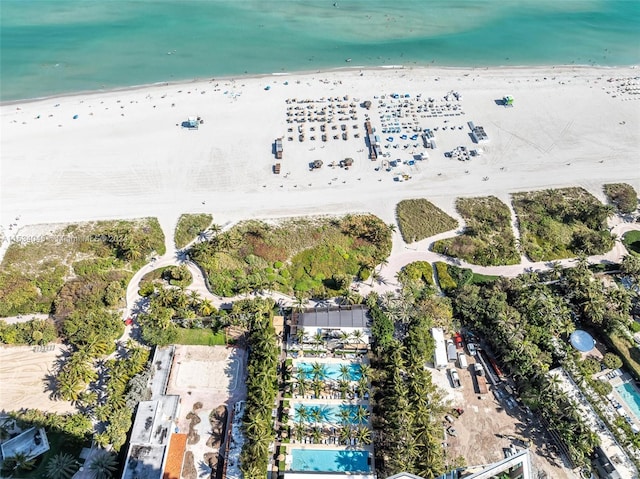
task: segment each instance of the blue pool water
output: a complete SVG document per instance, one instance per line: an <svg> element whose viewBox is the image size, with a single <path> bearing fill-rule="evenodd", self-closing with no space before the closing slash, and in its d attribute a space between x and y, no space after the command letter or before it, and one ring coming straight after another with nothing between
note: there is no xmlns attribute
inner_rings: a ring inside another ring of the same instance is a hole
<svg viewBox="0 0 640 479"><path fill-rule="evenodd" d="M621 385L616 387L616 390L623 400L627 406L632 412L639 421L640 419L640 395L636 389L631 383L625 383Z"/></svg>
<svg viewBox="0 0 640 479"><path fill-rule="evenodd" d="M291 449L293 460L291 467L292 471L352 472L370 472L370 467L368 463L368 458L369 454L367 451L349 450L325 450Z"/></svg>
<svg viewBox="0 0 640 479"><path fill-rule="evenodd" d="M343 375L341 369L342 364L335 364L319 363L324 367L319 379L329 379L336 380L343 379ZM352 381L356 381L360 379L361 375L361 369L359 364L354 364L344 363L348 368L348 379ZM307 379L314 379L313 363L307 363L303 362L297 364L298 371L305 373Z"/></svg>
<svg viewBox="0 0 640 479"><path fill-rule="evenodd" d="M338 424L341 422L340 415L340 410L348 410L350 414L350 419L351 423L357 423L356 417L357 405L334 405L320 404L316 405L306 404L303 403L295 406L294 411L294 419L297 423L300 419L300 406L302 406L306 409L308 417L307 422L311 423L315 422L314 411L320 411L321 415L321 422L333 424Z"/></svg>

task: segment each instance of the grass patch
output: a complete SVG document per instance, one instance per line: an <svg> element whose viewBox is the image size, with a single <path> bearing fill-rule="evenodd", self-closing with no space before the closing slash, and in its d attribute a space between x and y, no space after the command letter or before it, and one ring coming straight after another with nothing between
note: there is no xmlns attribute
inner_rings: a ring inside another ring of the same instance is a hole
<svg viewBox="0 0 640 479"><path fill-rule="evenodd" d="M0 317L21 314L54 312L54 302L65 285L72 281L83 281L86 286L85 292L95 295L98 290L102 291L104 303L109 307L119 307L124 299L123 289L135 270L139 269L153 252L164 254L164 236L155 217L131 221L104 221L67 225L40 236L23 236L21 242L15 242L10 245L0 265Z"/></svg>
<svg viewBox="0 0 640 479"><path fill-rule="evenodd" d="M566 188L560 189L517 193L513 195L513 204L519 220L521 233L521 246L529 258L534 261L546 261L574 257L580 254L592 255L605 253L613 247L613 239L607 228L606 220L612 212L612 207L604 205L582 188Z"/></svg>
<svg viewBox="0 0 640 479"><path fill-rule="evenodd" d="M182 249L210 226L213 220L212 214L184 214L179 217L175 232L175 244L178 249Z"/></svg>
<svg viewBox="0 0 640 479"><path fill-rule="evenodd" d="M410 243L417 241L454 229L458 227L458 222L443 211L425 199L412 199L400 201L396 208L396 215L401 234L405 242Z"/></svg>
<svg viewBox="0 0 640 479"><path fill-rule="evenodd" d="M622 241L625 246L630 253L637 256L640 256L640 231L630 231L625 233L622 237Z"/></svg>
<svg viewBox="0 0 640 479"><path fill-rule="evenodd" d="M190 255L205 271L212 291L218 295L227 296L265 289L282 291L289 294L296 291L308 292L315 296L323 297L344 291L356 276L366 277L373 267L389 255L391 248L391 234L388 226L377 217L370 215L348 215L341 218L306 218L292 219L273 224L257 221L244 222L224 233L219 234L207 241L195 244L190 251Z"/></svg>
<svg viewBox="0 0 640 479"><path fill-rule="evenodd" d="M623 337L613 334L609 334L605 336L613 350L619 355L623 362L626 369L631 372L636 380L640 380L640 350L634 342L630 341Z"/></svg>
<svg viewBox="0 0 640 479"><path fill-rule="evenodd" d="M638 206L638 197L636 192L631 185L624 183L615 183L613 184L605 184L603 188L608 199L617 209L620 213L627 214L634 212Z"/></svg>
<svg viewBox="0 0 640 479"><path fill-rule="evenodd" d="M454 280L458 288L466 284L482 284L494 282L499 278L499 276L485 275L475 273L470 269L447 264L447 269L450 276Z"/></svg>
<svg viewBox="0 0 640 479"><path fill-rule="evenodd" d="M497 198L493 196L488 197L466 198L458 198L456 202L456 208L464 218L467 225L462 235L434 242L433 248L435 252L462 259L470 263L486 266L516 264L520 262L520 255L516 247L515 239L511 227L511 214L509 208Z"/></svg>
<svg viewBox="0 0 640 479"><path fill-rule="evenodd" d="M206 346L225 345L225 335L224 331L214 332L211 328L194 329L178 328L177 330L178 334L175 343L185 345L202 345Z"/></svg>

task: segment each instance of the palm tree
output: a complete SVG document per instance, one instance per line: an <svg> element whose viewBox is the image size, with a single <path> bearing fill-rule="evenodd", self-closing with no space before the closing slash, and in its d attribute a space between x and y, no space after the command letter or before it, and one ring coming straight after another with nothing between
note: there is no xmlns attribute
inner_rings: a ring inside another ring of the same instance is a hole
<svg viewBox="0 0 640 479"><path fill-rule="evenodd" d="M360 426L354 431L354 436L356 440L359 444L369 445L372 441L371 435L371 431L368 427L364 426Z"/></svg>
<svg viewBox="0 0 640 479"><path fill-rule="evenodd" d="M324 383L321 379L316 378L312 380L312 387L314 391L315 396L316 400L319 397L321 393L324 388Z"/></svg>
<svg viewBox="0 0 640 479"><path fill-rule="evenodd" d="M79 378L61 374L57 377L56 395L63 400L74 402L78 400L80 394L84 388L84 385Z"/></svg>
<svg viewBox="0 0 640 479"><path fill-rule="evenodd" d="M351 336L351 335L349 332L345 331L341 331L340 334L339 338L343 346L343 347L348 344L349 344Z"/></svg>
<svg viewBox="0 0 640 479"><path fill-rule="evenodd" d="M306 431L306 427L304 425L302 421L300 422L295 424L294 427L294 435L297 441L301 442L302 441Z"/></svg>
<svg viewBox="0 0 640 479"><path fill-rule="evenodd" d="M338 387L341 395L341 399L346 399L350 386L350 384L348 380L342 380L342 379L338 381Z"/></svg>
<svg viewBox="0 0 640 479"><path fill-rule="evenodd" d="M363 337L364 339L364 334L362 330L358 329L355 329L351 334L351 335L353 338L355 343L362 343L364 342Z"/></svg>
<svg viewBox="0 0 640 479"><path fill-rule="evenodd" d="M301 371L298 374L296 381L296 386L298 393L298 395L302 397L306 395L308 383L305 377L305 373Z"/></svg>
<svg viewBox="0 0 640 479"><path fill-rule="evenodd" d="M368 364L360 364L360 375L368 380L372 379L371 378L372 367Z"/></svg>
<svg viewBox="0 0 640 479"><path fill-rule="evenodd" d="M313 342L316 347L316 350L319 350L324 341L324 337L323 337L322 333L315 333L313 337Z"/></svg>
<svg viewBox="0 0 640 479"><path fill-rule="evenodd" d="M92 479L108 479L113 477L113 473L117 470L118 465L116 455L103 449L94 454L89 464L88 469Z"/></svg>
<svg viewBox="0 0 640 479"><path fill-rule="evenodd" d="M307 297L303 294L297 293L295 297L295 299L293 307L294 311L299 313L304 311L305 308L307 303Z"/></svg>
<svg viewBox="0 0 640 479"><path fill-rule="evenodd" d="M350 407L341 407L339 410L338 415L337 415L340 423L342 426L346 426L352 423L353 421L353 416L352 411Z"/></svg>
<svg viewBox="0 0 640 479"><path fill-rule="evenodd" d="M339 434L339 440L341 444L344 444L349 445L352 437L352 432L353 434L352 428L349 426L345 426L340 429Z"/></svg>
<svg viewBox="0 0 640 479"><path fill-rule="evenodd" d="M354 420L358 422L360 424L367 422L369 415L369 414L368 410L364 407L360 405L355 410L354 415L353 413L354 419Z"/></svg>
<svg viewBox="0 0 640 479"><path fill-rule="evenodd" d="M188 297L189 305L192 307L197 308L200 303L200 294L195 290L191 290L189 293Z"/></svg>
<svg viewBox="0 0 640 479"><path fill-rule="evenodd" d="M322 413L322 412L319 407L313 407L311 410L309 415L310 417L311 422L313 422L316 426L323 422Z"/></svg>
<svg viewBox="0 0 640 479"><path fill-rule="evenodd" d="M197 307L198 309L198 314L205 317L211 315L215 309L215 308L211 300L205 298L201 301L199 303Z"/></svg>
<svg viewBox="0 0 640 479"><path fill-rule="evenodd" d="M298 418L298 422L299 424L303 424L304 422L308 421L310 412L308 408L302 404L299 404L296 408L296 414Z"/></svg>
<svg viewBox="0 0 640 479"><path fill-rule="evenodd" d="M29 457L26 453L18 452L12 456L5 459L5 467L11 471L15 471L19 470L26 471L32 470L35 464L35 460Z"/></svg>
<svg viewBox="0 0 640 479"><path fill-rule="evenodd" d="M311 374L314 380L315 379L323 380L327 377L327 373L326 366L323 364L318 362L314 362L311 366Z"/></svg>
<svg viewBox="0 0 640 479"><path fill-rule="evenodd" d="M344 364L341 364L339 368L339 378L344 381L349 381L351 378L351 369L348 365Z"/></svg>
<svg viewBox="0 0 640 479"><path fill-rule="evenodd" d="M315 444L319 443L322 437L322 431L320 427L317 426L312 428L312 439L314 444Z"/></svg>
<svg viewBox="0 0 640 479"><path fill-rule="evenodd" d="M295 338L296 336L296 340L299 344L303 344L307 338L307 334L305 330L302 328L297 328Z"/></svg>
<svg viewBox="0 0 640 479"><path fill-rule="evenodd" d="M60 452L50 459L46 465L45 476L50 479L70 479L78 469L78 461L72 455Z"/></svg>

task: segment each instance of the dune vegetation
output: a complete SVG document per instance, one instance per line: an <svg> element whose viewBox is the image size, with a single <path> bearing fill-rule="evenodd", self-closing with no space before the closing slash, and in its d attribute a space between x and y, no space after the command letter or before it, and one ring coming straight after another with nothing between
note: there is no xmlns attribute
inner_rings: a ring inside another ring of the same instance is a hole
<svg viewBox="0 0 640 479"><path fill-rule="evenodd" d="M433 246L433 251L450 256L462 259L470 263L485 266L507 265L519 263L520 257L511 226L511 213L508 207L497 198L493 196L486 197L466 198L458 198L455 206L466 222L466 226L462 235L437 241Z"/></svg>
<svg viewBox="0 0 640 479"><path fill-rule="evenodd" d="M401 234L405 242L412 243L457 228L458 222L443 211L425 199L411 199L401 201L396 208L396 215Z"/></svg>
<svg viewBox="0 0 640 479"><path fill-rule="evenodd" d="M605 253L613 247L613 239L607 228L607 218L615 212L612 206L603 204L581 187L567 188L517 193L513 195L513 205L519 220L521 236L521 246L528 257L534 261L546 261L574 257L580 254L593 255Z"/></svg>

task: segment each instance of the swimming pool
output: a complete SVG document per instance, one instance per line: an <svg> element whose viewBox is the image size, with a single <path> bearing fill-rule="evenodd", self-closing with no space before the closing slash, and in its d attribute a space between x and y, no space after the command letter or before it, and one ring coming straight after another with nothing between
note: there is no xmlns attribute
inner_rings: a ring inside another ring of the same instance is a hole
<svg viewBox="0 0 640 479"><path fill-rule="evenodd" d="M300 403L295 405L294 410L294 418L295 422L301 421L300 420L301 413L306 415L305 422L313 423L320 419L319 422L335 424L341 424L341 411L345 410L349 411L350 423L354 424L358 422L357 416L357 412L360 406L354 405L339 405L317 404ZM362 421L367 423L367 418Z"/></svg>
<svg viewBox="0 0 640 479"><path fill-rule="evenodd" d="M336 380L345 379L353 381L357 381L362 377L360 364L342 363L313 363L301 362L296 365L299 372L304 373L307 379L313 379L317 373L314 369L314 364L317 364L321 366L321 371L317 371L320 379L329 379ZM343 374L341 366L346 366Z"/></svg>
<svg viewBox="0 0 640 479"><path fill-rule="evenodd" d="M310 449L292 449L291 454L293 459L291 467L292 471L352 472L370 472L369 455L367 451L354 450Z"/></svg>
<svg viewBox="0 0 640 479"><path fill-rule="evenodd" d="M617 392L621 397L626 405L632 412L636 417L636 419L640 420L640 395L636 389L631 383L625 383L615 388Z"/></svg>

